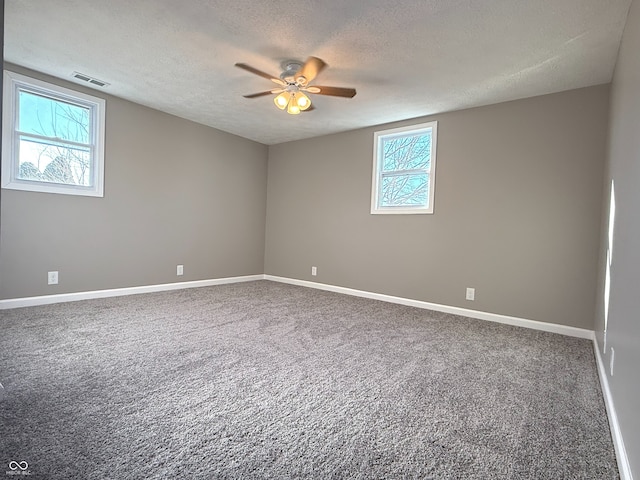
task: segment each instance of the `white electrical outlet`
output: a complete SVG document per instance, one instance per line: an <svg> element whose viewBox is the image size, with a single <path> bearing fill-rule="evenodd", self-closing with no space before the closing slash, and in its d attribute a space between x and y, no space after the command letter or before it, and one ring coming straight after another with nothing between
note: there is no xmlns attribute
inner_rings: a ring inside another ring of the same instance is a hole
<svg viewBox="0 0 640 480"><path fill-rule="evenodd" d="M311 274L312 276L316 276L317 274L317 268L316 266L312 266L311 269Z"/></svg>
<svg viewBox="0 0 640 480"><path fill-rule="evenodd" d="M614 367L615 351L613 347L611 347L610 364L610 375L613 376L614 374Z"/></svg>
<svg viewBox="0 0 640 480"><path fill-rule="evenodd" d="M466 300L468 300L473 301L475 298L475 288L466 288Z"/></svg>
<svg viewBox="0 0 640 480"><path fill-rule="evenodd" d="M177 276L182 276L184 272L184 268L183 265L177 265Z"/></svg>
<svg viewBox="0 0 640 480"><path fill-rule="evenodd" d="M48 272L48 285L51 285L58 284L58 271L52 271Z"/></svg>

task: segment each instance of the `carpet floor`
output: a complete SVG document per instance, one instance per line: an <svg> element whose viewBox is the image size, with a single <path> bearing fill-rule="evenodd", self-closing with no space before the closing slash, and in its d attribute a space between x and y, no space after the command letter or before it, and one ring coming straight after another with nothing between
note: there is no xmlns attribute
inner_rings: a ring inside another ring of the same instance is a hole
<svg viewBox="0 0 640 480"><path fill-rule="evenodd" d="M0 401L0 474L30 473L30 478L65 479L340 479L619 479L591 341L267 281L252 282L0 311L0 382L5 387Z"/></svg>

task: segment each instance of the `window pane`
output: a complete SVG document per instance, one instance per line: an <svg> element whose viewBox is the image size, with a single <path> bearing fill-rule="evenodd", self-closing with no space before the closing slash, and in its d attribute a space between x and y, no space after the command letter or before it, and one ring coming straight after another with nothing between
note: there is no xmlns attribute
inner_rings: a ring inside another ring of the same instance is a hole
<svg viewBox="0 0 640 480"><path fill-rule="evenodd" d="M382 171L391 171L415 169L429 169L431 156L431 132L408 136L383 138L383 148Z"/></svg>
<svg viewBox="0 0 640 480"><path fill-rule="evenodd" d="M428 200L428 174L398 175L382 175L382 193L380 201L380 206L384 207L397 206L427 206Z"/></svg>
<svg viewBox="0 0 640 480"><path fill-rule="evenodd" d="M89 129L90 109L21 90L19 96L19 121L18 130L25 133L31 133L85 144L89 144Z"/></svg>
<svg viewBox="0 0 640 480"><path fill-rule="evenodd" d="M68 185L91 186L92 177L90 155L90 150L86 148L71 147L60 144L46 143L21 136L19 146L19 169L17 177L24 180L35 180Z"/></svg>

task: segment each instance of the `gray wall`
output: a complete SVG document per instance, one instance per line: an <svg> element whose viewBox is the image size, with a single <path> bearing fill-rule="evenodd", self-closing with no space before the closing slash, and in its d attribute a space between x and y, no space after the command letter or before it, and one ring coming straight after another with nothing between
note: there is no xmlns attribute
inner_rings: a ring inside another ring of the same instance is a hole
<svg viewBox="0 0 640 480"><path fill-rule="evenodd" d="M606 367L610 365L611 349L615 349L614 376L607 372L611 392L634 478L640 478L640 386L638 370L640 363L640 216L637 211L640 204L640 57L637 52L640 41L640 1L634 0L630 9L612 85L609 147L605 183L606 193L603 203L603 216L600 255L601 270L598 285L596 316L596 330L599 347L602 353L604 320L603 299L604 271L607 236L606 228L609 205L609 187L612 177L615 182L616 204L616 215L611 272L611 289L607 341L607 351L604 360Z"/></svg>
<svg viewBox="0 0 640 480"><path fill-rule="evenodd" d="M105 177L105 197L97 198L3 190L1 210L0 295L1 299L235 276L263 273L267 160L267 147L251 141L113 97L104 95L107 101ZM48 270L58 270L60 283L56 286L47 286ZM177 264L184 264L184 276L176 277ZM12 70L34 76L33 72L7 65ZM68 86L62 82L37 74L36 77ZM83 90L94 95L104 96L95 91Z"/></svg>
<svg viewBox="0 0 640 480"><path fill-rule="evenodd" d="M599 86L384 125L380 129L438 119L437 177L433 215L370 215L373 128L271 146L269 152L265 273L273 275L313 281L505 315L592 329L596 286L603 170L606 144L609 86ZM476 287L476 301L465 301L465 287ZM311 266L318 266L318 276L311 277Z"/></svg>

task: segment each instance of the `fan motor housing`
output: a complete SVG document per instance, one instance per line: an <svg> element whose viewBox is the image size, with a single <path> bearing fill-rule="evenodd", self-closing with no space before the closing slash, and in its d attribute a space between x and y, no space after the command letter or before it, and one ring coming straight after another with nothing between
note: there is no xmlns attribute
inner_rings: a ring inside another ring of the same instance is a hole
<svg viewBox="0 0 640 480"><path fill-rule="evenodd" d="M295 75L296 73L301 70L304 64L302 62L295 60L286 60L281 63L281 68L282 66L283 71L280 76L281 79L288 82L296 82Z"/></svg>

